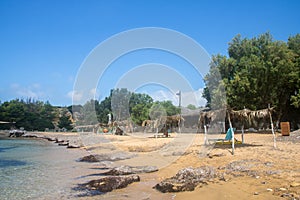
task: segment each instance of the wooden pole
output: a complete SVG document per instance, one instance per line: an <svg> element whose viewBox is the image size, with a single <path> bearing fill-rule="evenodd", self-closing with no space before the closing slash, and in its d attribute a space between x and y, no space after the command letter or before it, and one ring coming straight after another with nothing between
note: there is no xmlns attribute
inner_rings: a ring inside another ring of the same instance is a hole
<svg viewBox="0 0 300 200"><path fill-rule="evenodd" d="M270 110L270 104L268 104L268 110L270 118L272 132L273 138L273 145L275 149L277 148L276 143L276 138L274 130L274 124L273 126L272 116Z"/></svg>
<svg viewBox="0 0 300 200"><path fill-rule="evenodd" d="M244 124L242 127L242 144L244 144Z"/></svg>
<svg viewBox="0 0 300 200"><path fill-rule="evenodd" d="M205 124L204 127L204 144L207 145L207 128Z"/></svg>
<svg viewBox="0 0 300 200"><path fill-rule="evenodd" d="M235 143L234 139L235 141L234 135L234 131L233 130L231 121L229 112L227 110L229 125L230 125L230 129L232 134L232 155L234 155L235 146L234 141Z"/></svg>

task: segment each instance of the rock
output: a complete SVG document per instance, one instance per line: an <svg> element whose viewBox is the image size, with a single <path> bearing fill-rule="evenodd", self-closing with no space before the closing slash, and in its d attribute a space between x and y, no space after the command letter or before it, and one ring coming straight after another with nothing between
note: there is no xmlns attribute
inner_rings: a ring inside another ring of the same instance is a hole
<svg viewBox="0 0 300 200"><path fill-rule="evenodd" d="M65 141L57 138L55 138L55 143L61 143Z"/></svg>
<svg viewBox="0 0 300 200"><path fill-rule="evenodd" d="M259 195L259 193L258 192L254 192L254 195Z"/></svg>
<svg viewBox="0 0 300 200"><path fill-rule="evenodd" d="M162 182L158 184L155 187L153 187L161 192L165 193L168 192L176 192L189 191L193 191L197 185L194 183L189 182L184 184L176 185L173 184L175 183L166 182Z"/></svg>
<svg viewBox="0 0 300 200"><path fill-rule="evenodd" d="M27 133L23 135L22 136L22 137L33 138L38 138L38 135Z"/></svg>
<svg viewBox="0 0 300 200"><path fill-rule="evenodd" d="M275 165L271 162L265 162L264 165L267 166L272 166Z"/></svg>
<svg viewBox="0 0 300 200"><path fill-rule="evenodd" d="M218 153L216 154L208 154L208 157L210 158L217 157L221 157L226 155L223 153Z"/></svg>
<svg viewBox="0 0 300 200"><path fill-rule="evenodd" d="M85 156L79 159L79 161L84 162L99 162L99 161L96 157L95 155L87 155L89 156Z"/></svg>
<svg viewBox="0 0 300 200"><path fill-rule="evenodd" d="M26 131L24 130L12 130L10 131L9 132L9 137L20 137L26 133Z"/></svg>
<svg viewBox="0 0 300 200"><path fill-rule="evenodd" d="M273 192L273 189L269 188L267 188L267 191L272 192Z"/></svg>
<svg viewBox="0 0 300 200"><path fill-rule="evenodd" d="M197 186L201 184L205 184L210 181L217 177L217 173L213 167L206 166L202 166L204 167L194 168L186 168L178 171L178 173L174 176L170 178L168 178L159 183L154 186L154 188L164 193L167 192L174 192L189 191L193 191Z"/></svg>
<svg viewBox="0 0 300 200"><path fill-rule="evenodd" d="M49 141L56 141L57 138L48 137L44 136L43 139L45 139Z"/></svg>
<svg viewBox="0 0 300 200"><path fill-rule="evenodd" d="M116 189L119 189L127 187L128 185L134 182L138 182L140 181L140 177L137 175L133 175L129 176L110 176L106 177L96 180L88 181L90 182L80 185L80 188L84 189L85 188L91 190L97 190L101 192L109 192Z"/></svg>
<svg viewBox="0 0 300 200"><path fill-rule="evenodd" d="M108 171L109 172L102 173L102 175L125 175L141 173L149 173L153 172L158 171L158 168L155 166L143 166L133 167L124 165L122 166L116 167Z"/></svg>
<svg viewBox="0 0 300 200"><path fill-rule="evenodd" d="M62 142L58 143L59 146L68 146L69 144L69 142L67 141Z"/></svg>
<svg viewBox="0 0 300 200"><path fill-rule="evenodd" d="M285 193L281 194L281 197L293 197L293 195L289 193Z"/></svg>
<svg viewBox="0 0 300 200"><path fill-rule="evenodd" d="M88 162L93 162L110 161L114 161L123 160L135 157L137 155L135 154L130 154L122 152L115 152L117 153L107 154L97 154L86 156L84 157L79 159L79 161Z"/></svg>
<svg viewBox="0 0 300 200"><path fill-rule="evenodd" d="M287 189L285 188L279 188L280 191L287 191Z"/></svg>
<svg viewBox="0 0 300 200"><path fill-rule="evenodd" d="M300 185L300 183L296 182L292 182L290 185L290 187L299 187Z"/></svg>
<svg viewBox="0 0 300 200"><path fill-rule="evenodd" d="M80 145L76 144L72 143L74 144L70 144L70 142L67 147L68 148L80 148Z"/></svg>
<svg viewBox="0 0 300 200"><path fill-rule="evenodd" d="M273 175L281 173L281 171L277 170L279 171L270 170L265 171L265 174L268 175Z"/></svg>

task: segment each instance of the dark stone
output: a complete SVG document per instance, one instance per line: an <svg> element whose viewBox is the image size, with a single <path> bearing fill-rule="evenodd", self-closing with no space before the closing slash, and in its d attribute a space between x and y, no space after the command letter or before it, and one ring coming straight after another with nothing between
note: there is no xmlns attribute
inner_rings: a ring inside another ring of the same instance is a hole
<svg viewBox="0 0 300 200"><path fill-rule="evenodd" d="M79 159L79 161L84 162L99 162L99 161L96 157L95 155L87 155L89 156L85 156Z"/></svg>
<svg viewBox="0 0 300 200"><path fill-rule="evenodd" d="M64 141L57 144L60 146L68 146L69 144L69 142L68 141Z"/></svg>
<svg viewBox="0 0 300 200"><path fill-rule="evenodd" d="M137 175L133 175L129 176L110 176L106 177L96 180L88 181L90 182L81 185L80 187L85 188L91 190L97 190L101 192L109 192L116 189L119 189L127 187L128 185L134 182L138 182L140 181L140 177Z"/></svg>
<svg viewBox="0 0 300 200"><path fill-rule="evenodd" d="M61 143L65 141L63 140L61 140L57 138L55 138L55 143Z"/></svg>
<svg viewBox="0 0 300 200"><path fill-rule="evenodd" d="M71 144L69 143L67 147L68 148L80 148L80 145L76 144Z"/></svg>
<svg viewBox="0 0 300 200"><path fill-rule="evenodd" d="M164 193L169 192L193 191L197 186L201 184L205 184L210 181L217 177L217 173L213 167L205 166L197 168L186 168L179 171L178 172L175 176L166 179L154 186L154 188Z"/></svg>
<svg viewBox="0 0 300 200"><path fill-rule="evenodd" d="M11 130L9 133L9 137L20 137L26 133L26 131L22 130Z"/></svg>
<svg viewBox="0 0 300 200"><path fill-rule="evenodd" d="M43 139L45 139L49 141L56 141L57 139L58 138L47 137L43 137Z"/></svg>

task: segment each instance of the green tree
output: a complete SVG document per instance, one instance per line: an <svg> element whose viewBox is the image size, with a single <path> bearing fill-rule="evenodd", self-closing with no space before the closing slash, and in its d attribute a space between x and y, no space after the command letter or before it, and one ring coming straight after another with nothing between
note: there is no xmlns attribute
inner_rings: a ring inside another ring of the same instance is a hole
<svg viewBox="0 0 300 200"><path fill-rule="evenodd" d="M172 104L172 101L168 101L170 100L166 101L157 101L153 103L151 110L153 110L153 112L159 112L156 114L152 113L153 116L160 115L158 116L165 115L170 116L180 114L181 109L177 107ZM165 113L162 113L163 112Z"/></svg>
<svg viewBox="0 0 300 200"><path fill-rule="evenodd" d="M15 127L18 128L23 127L27 130L35 130L44 131L46 127L50 129L54 128L53 121L56 118L53 106L48 102L45 103L41 101L36 101L31 99L27 99L27 101L16 99L17 100L12 100L8 102L4 102L1 106L1 111L0 120L4 121L13 122ZM11 124L1 127L0 128L5 129L10 128Z"/></svg>
<svg viewBox="0 0 300 200"><path fill-rule="evenodd" d="M142 94L138 93L139 94L133 93L132 94L129 103L129 109L131 117L131 118L136 124L141 125L143 121L149 119L149 109L151 108L153 101L153 100L150 96L146 94Z"/></svg>
<svg viewBox="0 0 300 200"><path fill-rule="evenodd" d="M194 105L192 104L190 104L186 107L191 110L196 110L198 108Z"/></svg>
<svg viewBox="0 0 300 200"><path fill-rule="evenodd" d="M110 96L105 98L104 100L100 102L100 105L99 103L97 107L96 105L96 110L98 121L102 123L108 123L108 114L111 114L112 113L111 106L111 93Z"/></svg>
<svg viewBox="0 0 300 200"><path fill-rule="evenodd" d="M294 54L295 59L294 61L295 65L295 69L294 73L296 81L296 84L294 84L294 89L293 87L294 92L291 96L291 105L299 109L300 107L300 34L296 34L295 36L289 37L287 44L288 44L288 48L292 50ZM299 113L299 110L298 111Z"/></svg>
<svg viewBox="0 0 300 200"><path fill-rule="evenodd" d="M72 130L73 129L72 122L70 118L70 115L68 111L66 110L68 109L63 109L62 113L59 119L58 126L58 127L62 129L63 128L64 128L68 130Z"/></svg>
<svg viewBox="0 0 300 200"><path fill-rule="evenodd" d="M270 33L268 32L252 39L243 38L239 34L229 43L228 52L229 57L218 55L212 57L212 61L209 72L205 78L206 87L204 90L203 95L207 100L210 107L214 104L222 104L221 100L222 88L226 89L226 99L225 103L233 109L242 109L245 107L252 109L260 109L265 108L270 104L276 107L279 118L283 118L288 115L287 113L291 111L291 105L295 106L299 106L299 82L300 78L299 67L299 44L300 38L299 34L293 37L290 37L288 43L280 41L274 41Z"/></svg>
<svg viewBox="0 0 300 200"><path fill-rule="evenodd" d="M129 107L129 103L132 93L125 88L121 88L120 90L119 88L117 89L112 90L111 95L112 93L111 100L111 107L113 114L115 120L119 121L124 120L128 120L126 119L130 118Z"/></svg>
<svg viewBox="0 0 300 200"><path fill-rule="evenodd" d="M93 125L98 123L98 117L97 119L96 109L98 106L99 102L96 100L91 99L85 103L80 111L80 116L81 116L78 122L76 123L79 125Z"/></svg>

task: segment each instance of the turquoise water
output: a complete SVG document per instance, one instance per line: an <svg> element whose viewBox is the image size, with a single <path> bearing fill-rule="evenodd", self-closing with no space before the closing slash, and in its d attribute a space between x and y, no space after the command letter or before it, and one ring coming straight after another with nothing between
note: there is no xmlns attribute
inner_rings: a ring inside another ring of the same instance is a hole
<svg viewBox="0 0 300 200"><path fill-rule="evenodd" d="M0 199L2 200L35 199L73 199L76 195L72 189L80 179L83 171L84 174L84 167L81 163L75 162L78 157L78 152L74 154L74 151L66 150L65 147L60 147L54 144L44 140L16 139L0 139Z"/></svg>

